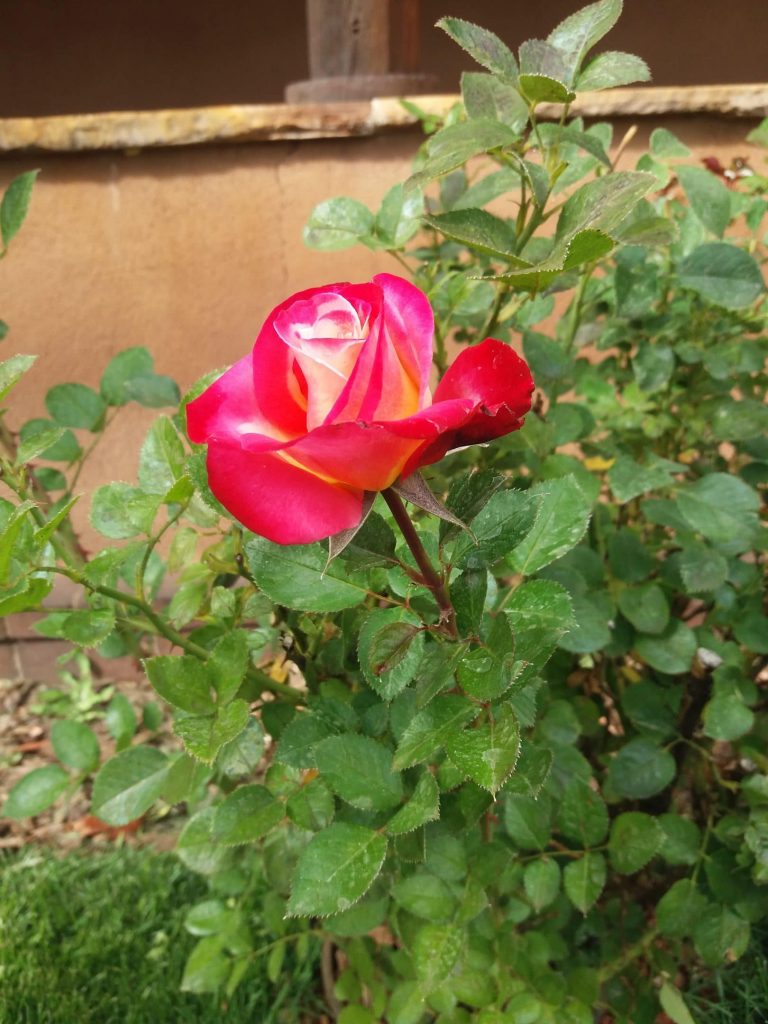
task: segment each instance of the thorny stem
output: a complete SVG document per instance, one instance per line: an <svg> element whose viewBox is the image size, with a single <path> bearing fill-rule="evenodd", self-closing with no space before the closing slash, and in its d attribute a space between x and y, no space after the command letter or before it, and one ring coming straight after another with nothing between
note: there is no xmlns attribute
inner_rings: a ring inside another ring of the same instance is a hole
<svg viewBox="0 0 768 1024"><path fill-rule="evenodd" d="M63 575L89 590L129 607L137 609L155 628L157 632L176 646L204 662L208 660L210 652L182 635L171 626L145 601L126 592L104 585L91 583L75 571L53 566L40 566L40 571L53 572ZM249 668L246 673L246 680L265 690L275 693L292 703L300 703L303 698L301 693L289 685L278 682L259 669Z"/></svg>
<svg viewBox="0 0 768 1024"><path fill-rule="evenodd" d="M598 972L598 977L600 984L604 984L622 971L638 958L642 957L653 944L659 933L657 928L651 928L635 943L626 948L620 956L604 965Z"/></svg>
<svg viewBox="0 0 768 1024"><path fill-rule="evenodd" d="M483 327L480 335L481 339L488 338L497 325L499 317L507 290L503 284L499 283L496 290L496 296L488 317Z"/></svg>
<svg viewBox="0 0 768 1024"><path fill-rule="evenodd" d="M68 565L78 568L84 564L84 559L73 530L65 520L49 539L58 556ZM5 478L8 485L22 500L31 499L42 505L50 506L52 502L50 495L32 473L27 474L22 466L17 485L13 483L10 474ZM12 464L17 460L18 448L14 436L0 414L0 444L5 450ZM30 512L39 527L46 525L47 519L38 507Z"/></svg>
<svg viewBox="0 0 768 1024"><path fill-rule="evenodd" d="M426 585L434 595L440 610L440 620L448 635L453 639L458 639L455 612L445 585L445 581L435 570L423 546L402 500L392 488L387 488L382 494L390 509L415 559L424 579Z"/></svg>
<svg viewBox="0 0 768 1024"><path fill-rule="evenodd" d="M106 415L103 426L95 435L89 446L85 449L80 457L77 467L71 480L68 487L68 492L72 493L76 486L85 463L104 435L109 424L113 421L119 410L117 407L111 415Z"/></svg>

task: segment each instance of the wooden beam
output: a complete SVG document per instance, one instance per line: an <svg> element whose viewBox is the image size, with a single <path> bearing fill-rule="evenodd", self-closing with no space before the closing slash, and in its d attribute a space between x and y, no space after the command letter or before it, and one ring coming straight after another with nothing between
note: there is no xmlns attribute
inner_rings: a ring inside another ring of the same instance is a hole
<svg viewBox="0 0 768 1024"><path fill-rule="evenodd" d="M435 79L419 73L419 0L307 0L307 21L310 80L289 85L286 90L287 102L298 103L357 100L389 95L400 95L435 91Z"/></svg>

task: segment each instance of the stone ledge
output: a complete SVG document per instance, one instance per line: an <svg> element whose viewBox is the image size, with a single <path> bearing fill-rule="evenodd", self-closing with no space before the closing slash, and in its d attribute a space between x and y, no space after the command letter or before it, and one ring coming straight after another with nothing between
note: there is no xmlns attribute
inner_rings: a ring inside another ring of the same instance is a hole
<svg viewBox="0 0 768 1024"><path fill-rule="evenodd" d="M413 127L417 121L396 98L382 98L369 101L315 105L238 105L155 111L115 112L35 118L0 118L0 153L30 152L84 152L106 150L127 150L240 142L346 138L375 135L391 129ZM757 119L768 115L768 84L712 86L622 88L581 95L572 107L573 113L592 118L706 114ZM459 99L457 95L413 96L412 101L430 113L443 114ZM538 109L541 117L551 116L561 108L542 104Z"/></svg>

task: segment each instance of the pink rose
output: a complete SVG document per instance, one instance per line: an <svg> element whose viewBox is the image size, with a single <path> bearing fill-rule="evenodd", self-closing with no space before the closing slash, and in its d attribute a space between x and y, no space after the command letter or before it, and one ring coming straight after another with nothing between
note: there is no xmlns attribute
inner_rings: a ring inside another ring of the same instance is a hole
<svg viewBox="0 0 768 1024"><path fill-rule="evenodd" d="M378 492L457 447L493 439L520 428L530 405L533 382L526 363L508 346L491 338L460 353L431 396L430 389L434 319L428 300L421 291L400 277L380 273L368 284L331 284L292 295L271 312L251 351L186 407L190 440L208 445L207 466L211 490L232 515L252 531L280 544L310 543L359 524L365 491Z"/></svg>

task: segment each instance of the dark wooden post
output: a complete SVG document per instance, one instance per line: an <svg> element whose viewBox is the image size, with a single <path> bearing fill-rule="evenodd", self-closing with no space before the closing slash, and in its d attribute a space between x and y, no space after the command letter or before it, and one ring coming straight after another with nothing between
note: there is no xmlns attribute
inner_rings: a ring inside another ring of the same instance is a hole
<svg viewBox="0 0 768 1024"><path fill-rule="evenodd" d="M307 0L307 21L310 79L286 87L286 101L293 103L311 103L368 99L378 96L403 95L433 91L437 85L434 77L418 73L419 51L419 0Z"/></svg>

